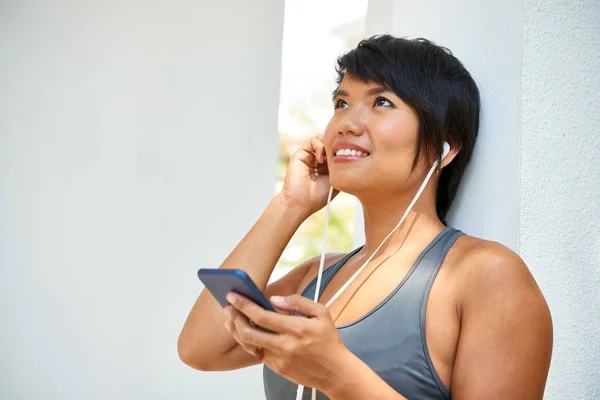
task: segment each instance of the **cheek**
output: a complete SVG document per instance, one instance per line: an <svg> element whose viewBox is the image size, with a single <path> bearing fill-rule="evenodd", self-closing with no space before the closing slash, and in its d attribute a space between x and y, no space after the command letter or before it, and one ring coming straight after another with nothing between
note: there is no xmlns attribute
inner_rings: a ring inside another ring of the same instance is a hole
<svg viewBox="0 0 600 400"><path fill-rule="evenodd" d="M381 161L385 162L393 160L392 164L399 165L408 164L410 169L415 156L418 139L418 125L412 119L402 118L388 118L376 121L372 126L371 132L373 139L374 150L381 156Z"/></svg>

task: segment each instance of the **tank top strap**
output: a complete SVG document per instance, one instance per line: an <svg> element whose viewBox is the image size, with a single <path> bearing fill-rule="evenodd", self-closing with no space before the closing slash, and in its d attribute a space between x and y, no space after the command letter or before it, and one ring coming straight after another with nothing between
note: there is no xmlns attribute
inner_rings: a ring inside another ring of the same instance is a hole
<svg viewBox="0 0 600 400"><path fill-rule="evenodd" d="M426 313L428 300L434 281L449 250L459 237L464 233L454 228L447 228L448 232L442 237L436 247L436 251L431 252L429 257L428 262L422 262L420 266L422 279L420 283L421 293L420 304L418 304L418 316L421 345L423 349L426 363L433 379L438 387L445 396L449 399L451 398L451 393L441 380L433 364L426 338Z"/></svg>
<svg viewBox="0 0 600 400"><path fill-rule="evenodd" d="M414 265L414 270L410 277L410 285L419 287L414 293L423 293L423 298L427 299L433 283L442 264L449 250L455 242L464 233L452 227L447 227L441 232L419 256Z"/></svg>
<svg viewBox="0 0 600 400"><path fill-rule="evenodd" d="M325 269L322 276L320 293L319 298L321 297L324 289L330 282L334 276L352 256L362 249L363 246L359 246L359 247L347 254L343 257L330 266ZM315 277L303 291L302 296L313 299L316 288L317 277Z"/></svg>

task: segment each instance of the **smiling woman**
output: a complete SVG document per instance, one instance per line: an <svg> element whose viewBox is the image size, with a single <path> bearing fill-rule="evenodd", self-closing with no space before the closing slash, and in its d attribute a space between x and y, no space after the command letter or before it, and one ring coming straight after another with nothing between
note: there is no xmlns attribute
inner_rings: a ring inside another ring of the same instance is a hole
<svg viewBox="0 0 600 400"><path fill-rule="evenodd" d="M338 60L338 86L334 92L334 113L323 135L310 138L291 158L282 191L276 195L252 229L220 266L225 269L244 265L246 272L280 312L267 311L240 295L230 293L225 311L204 291L190 313L179 339L179 355L185 363L200 370L229 370L263 362L265 392L268 400L293 399L299 384L313 388L318 399L498 399L542 399L552 348L552 323L545 300L524 263L514 252L499 244L472 237L445 224L446 216L473 152L479 126L480 101L477 86L461 62L446 49L424 39L408 40L387 35L368 38ZM278 258L300 224L342 190L360 200L364 211L365 243L347 254L329 254L308 260L277 281L267 285ZM309 400L310 389L298 394Z"/></svg>

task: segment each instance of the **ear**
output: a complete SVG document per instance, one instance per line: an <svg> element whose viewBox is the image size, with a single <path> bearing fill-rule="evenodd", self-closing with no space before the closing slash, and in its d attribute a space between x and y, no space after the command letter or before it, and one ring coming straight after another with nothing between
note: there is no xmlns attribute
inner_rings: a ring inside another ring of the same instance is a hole
<svg viewBox="0 0 600 400"><path fill-rule="evenodd" d="M461 148L454 144L452 140L447 140L447 143L450 145L450 149L447 154L442 160L440 164L440 169L442 169L451 163L452 161L457 155L460 152Z"/></svg>

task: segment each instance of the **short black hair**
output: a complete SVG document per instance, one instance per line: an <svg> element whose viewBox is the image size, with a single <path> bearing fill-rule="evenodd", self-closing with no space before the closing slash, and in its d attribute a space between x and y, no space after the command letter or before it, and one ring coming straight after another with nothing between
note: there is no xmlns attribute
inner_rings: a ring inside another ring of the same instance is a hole
<svg viewBox="0 0 600 400"><path fill-rule="evenodd" d="M479 128L480 108L480 96L476 83L463 65L448 49L423 38L410 39L394 37L390 35L378 35L361 41L358 46L338 58L336 69L338 87L346 73L367 82L376 82L393 91L405 102L415 108L419 118L419 136L413 168L418 164L419 157L424 148L426 158L432 165L433 161L432 156L440 160L443 149L443 142L448 141L454 147L461 149L452 162L442 170L436 194L436 212L441 221L445 224L448 211L454 199L465 170L471 159Z"/></svg>

